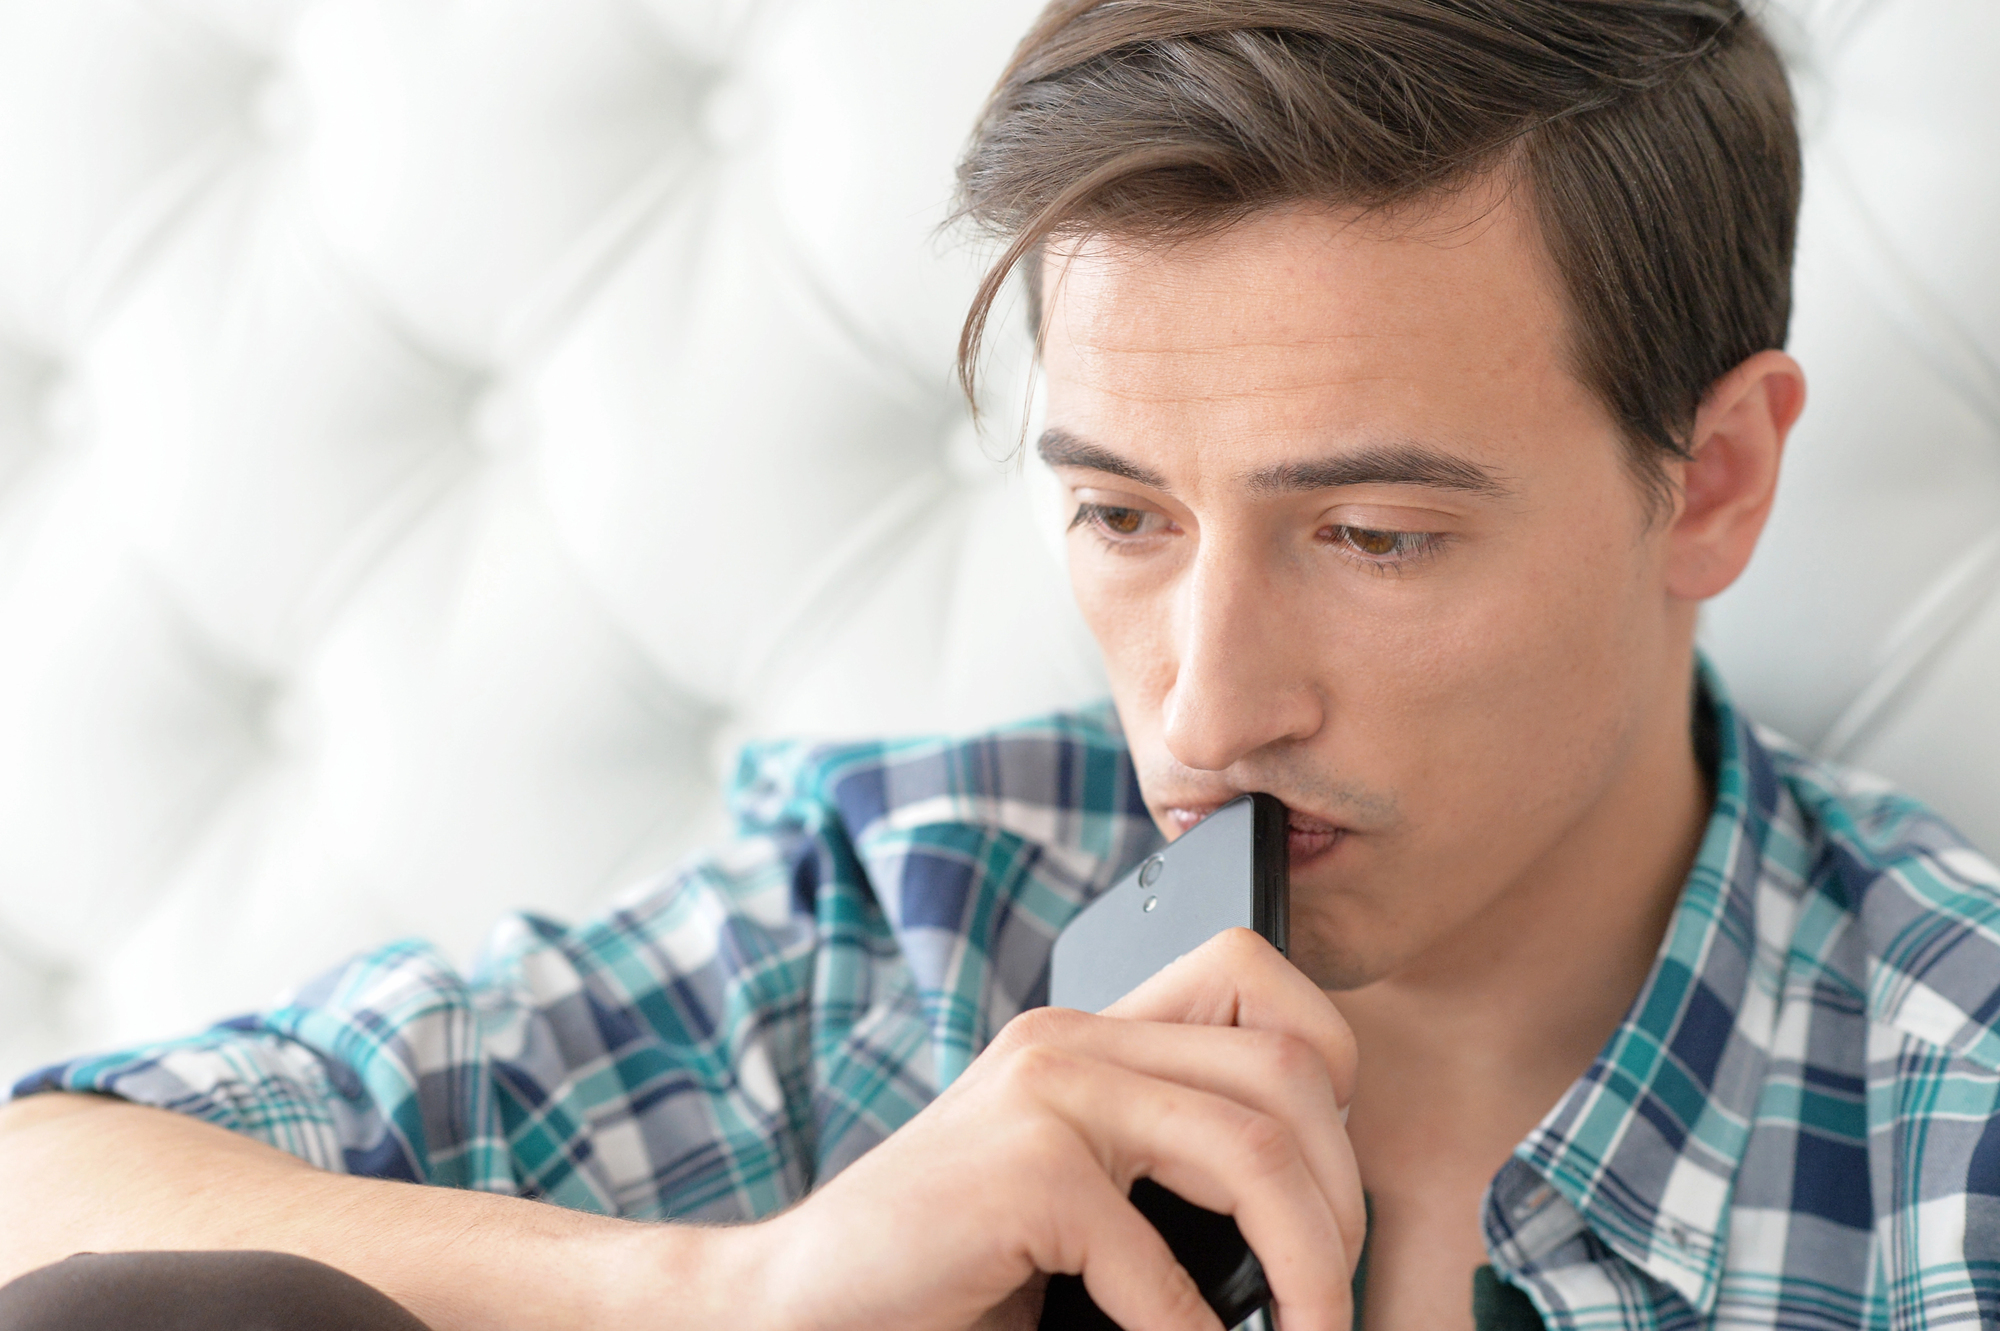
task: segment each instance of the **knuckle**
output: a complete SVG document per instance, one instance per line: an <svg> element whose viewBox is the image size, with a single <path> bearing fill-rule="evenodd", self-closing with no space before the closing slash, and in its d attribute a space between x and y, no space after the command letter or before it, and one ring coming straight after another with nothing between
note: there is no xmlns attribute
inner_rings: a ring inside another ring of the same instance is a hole
<svg viewBox="0 0 2000 1331"><path fill-rule="evenodd" d="M1169 1255L1170 1273L1162 1283L1160 1290L1161 1311L1166 1317L1168 1327L1193 1327L1205 1325L1207 1321L1208 1306L1191 1274Z"/></svg>
<svg viewBox="0 0 2000 1331"><path fill-rule="evenodd" d="M1020 1113L990 1135L982 1148L983 1176L990 1181L983 1200L1012 1212L1039 1214L1045 1207L1056 1206L1095 1170L1102 1172L1082 1140L1071 1127L1052 1114Z"/></svg>
<svg viewBox="0 0 2000 1331"><path fill-rule="evenodd" d="M1050 1088L1075 1078L1079 1073L1079 1060L1059 1047L1046 1043L1028 1043L1010 1052L1003 1066L1003 1081L1014 1092L1039 1099Z"/></svg>
<svg viewBox="0 0 2000 1331"><path fill-rule="evenodd" d="M1290 1133L1280 1121L1267 1114L1246 1111L1235 1130L1236 1145L1246 1169L1257 1175L1267 1177L1287 1172L1296 1166L1300 1158L1297 1146Z"/></svg>
<svg viewBox="0 0 2000 1331"><path fill-rule="evenodd" d="M1031 1187L1035 1195L1052 1196L1061 1190L1065 1180L1073 1177L1076 1169L1077 1142L1073 1133L1058 1122L1045 1116L1037 1116L1017 1126L1012 1136L1012 1150L1008 1153L1020 1171L1019 1180Z"/></svg>
<svg viewBox="0 0 2000 1331"><path fill-rule="evenodd" d="M1058 1042L1071 1034L1084 1014L1061 1008L1043 1007L1026 1010L1008 1021L992 1043L1004 1051Z"/></svg>
<svg viewBox="0 0 2000 1331"><path fill-rule="evenodd" d="M1307 1040L1285 1033L1272 1033L1263 1040L1263 1054L1269 1065L1269 1076L1279 1084L1293 1084L1311 1079L1326 1080L1329 1070L1320 1053Z"/></svg>

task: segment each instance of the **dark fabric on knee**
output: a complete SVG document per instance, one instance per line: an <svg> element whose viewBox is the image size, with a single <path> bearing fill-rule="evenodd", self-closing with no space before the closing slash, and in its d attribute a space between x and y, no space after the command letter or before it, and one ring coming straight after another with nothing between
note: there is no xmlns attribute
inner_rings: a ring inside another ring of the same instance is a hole
<svg viewBox="0 0 2000 1331"><path fill-rule="evenodd" d="M303 1258L267 1252L146 1253L82 1254L29 1274L0 1289L0 1331L308 1331L428 1331L418 1319L379 1291L329 1266Z"/></svg>

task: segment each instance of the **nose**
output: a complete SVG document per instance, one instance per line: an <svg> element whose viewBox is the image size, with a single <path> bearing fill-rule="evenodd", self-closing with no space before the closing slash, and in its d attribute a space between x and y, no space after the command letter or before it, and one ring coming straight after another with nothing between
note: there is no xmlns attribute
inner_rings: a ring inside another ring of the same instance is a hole
<svg viewBox="0 0 2000 1331"><path fill-rule="evenodd" d="M1170 753L1179 763L1196 770L1221 771L1269 744L1312 737L1324 722L1324 701L1310 668L1313 635L1299 617L1299 610L1254 559L1211 549L1196 560L1175 601L1175 674L1163 707L1164 738Z"/></svg>

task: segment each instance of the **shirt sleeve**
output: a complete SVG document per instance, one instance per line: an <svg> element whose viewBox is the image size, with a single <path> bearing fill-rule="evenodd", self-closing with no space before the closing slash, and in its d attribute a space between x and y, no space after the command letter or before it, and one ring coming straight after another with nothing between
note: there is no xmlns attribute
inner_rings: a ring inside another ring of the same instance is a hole
<svg viewBox="0 0 2000 1331"><path fill-rule="evenodd" d="M188 1114L264 1141L325 1169L527 1197L633 1219L744 1220L776 1212L881 1142L927 1105L1009 1016L1042 1001L1052 939L1079 905L1159 844L1117 730L1089 714L1036 719L966 741L943 737L837 744L758 744L745 749L729 796L738 835L576 928L525 914L502 921L480 963L465 975L424 943L399 943L354 959L274 1007L182 1040L72 1061L28 1076L14 1092L95 1091Z"/></svg>
<svg viewBox="0 0 2000 1331"><path fill-rule="evenodd" d="M328 1170L544 1199L577 1209L636 1218L745 1219L780 1209L812 1184L810 1035L815 903L791 890L801 864L826 860L828 830L789 817L688 865L574 929L526 914L504 920L469 976L425 943L399 943L353 959L272 1008L173 1042L67 1062L23 1078L14 1095L57 1090L103 1093L189 1115L258 1139Z"/></svg>

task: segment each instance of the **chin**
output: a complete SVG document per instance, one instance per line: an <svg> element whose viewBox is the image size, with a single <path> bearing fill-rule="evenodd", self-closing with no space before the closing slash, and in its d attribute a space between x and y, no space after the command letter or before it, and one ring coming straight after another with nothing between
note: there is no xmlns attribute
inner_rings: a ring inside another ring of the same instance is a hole
<svg viewBox="0 0 2000 1331"><path fill-rule="evenodd" d="M1377 982L1393 972L1402 958L1388 955L1388 950L1356 947L1351 936L1337 941L1301 917L1295 908L1290 936L1289 960L1321 989L1336 992L1359 989Z"/></svg>
<svg viewBox="0 0 2000 1331"><path fill-rule="evenodd" d="M1395 912L1362 886L1368 878L1352 860L1353 845L1341 844L1330 854L1303 865L1294 860L1291 878L1288 958L1322 989L1340 991L1360 988L1386 977L1407 959L1406 940L1397 938Z"/></svg>

